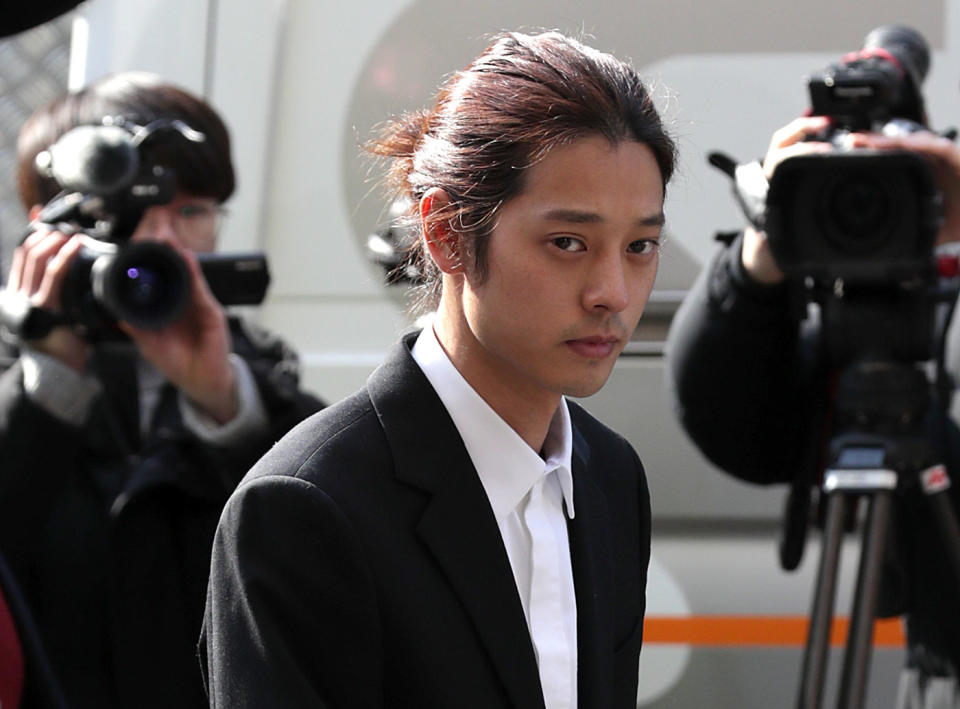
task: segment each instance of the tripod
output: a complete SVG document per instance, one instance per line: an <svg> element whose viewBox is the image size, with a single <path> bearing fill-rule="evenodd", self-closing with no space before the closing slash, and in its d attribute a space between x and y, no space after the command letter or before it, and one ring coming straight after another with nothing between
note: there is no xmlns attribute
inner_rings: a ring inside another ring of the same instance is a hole
<svg viewBox="0 0 960 709"><path fill-rule="evenodd" d="M889 361L857 361L847 367L841 378L836 399L838 434L831 439L829 464L823 478L822 491L827 501L822 550L814 596L797 705L798 709L821 709L831 624L833 618L841 542L848 510L857 499L866 498L867 506L853 606L836 709L863 709L873 637L873 627L885 550L895 493L916 488L921 490L938 525L946 558L960 584L960 530L948 496L949 480L944 466L938 462L928 431L931 386L925 374L915 366Z"/></svg>

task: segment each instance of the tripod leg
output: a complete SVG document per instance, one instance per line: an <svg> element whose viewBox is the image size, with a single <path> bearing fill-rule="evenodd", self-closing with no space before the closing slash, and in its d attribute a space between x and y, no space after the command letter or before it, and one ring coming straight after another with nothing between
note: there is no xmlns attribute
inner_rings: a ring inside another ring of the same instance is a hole
<svg viewBox="0 0 960 709"><path fill-rule="evenodd" d="M919 677L919 671L914 668L905 668L901 673L898 689L897 698L895 709L924 709L921 696Z"/></svg>
<svg viewBox="0 0 960 709"><path fill-rule="evenodd" d="M960 528L949 492L950 482L944 466L938 465L921 472L920 476L922 488L924 492L944 543L944 550L947 561L953 570L956 582L960 586Z"/></svg>
<svg viewBox="0 0 960 709"><path fill-rule="evenodd" d="M890 490L881 490L874 493L870 500L867 522L865 527L852 616L849 631L837 709L862 709L865 699L866 681L872 646L874 621L885 542L888 531L892 500Z"/></svg>
<svg viewBox="0 0 960 709"><path fill-rule="evenodd" d="M940 677L932 677L928 682L924 697L924 709L954 709L955 704L954 700L956 696L956 680L952 678Z"/></svg>
<svg viewBox="0 0 960 709"><path fill-rule="evenodd" d="M842 493L834 492L829 495L820 561L802 670L800 692L797 705L799 709L819 709L822 701L830 630L833 617L839 560L847 498Z"/></svg>

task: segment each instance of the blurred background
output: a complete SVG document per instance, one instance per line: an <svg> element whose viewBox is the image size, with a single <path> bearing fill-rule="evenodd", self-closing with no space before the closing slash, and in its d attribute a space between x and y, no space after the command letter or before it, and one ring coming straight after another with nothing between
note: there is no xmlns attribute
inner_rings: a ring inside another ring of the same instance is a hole
<svg viewBox="0 0 960 709"><path fill-rule="evenodd" d="M662 373L663 342L670 319L690 283L715 250L714 233L743 226L726 177L707 165L706 153L720 149L745 162L763 155L771 132L808 107L804 77L858 47L869 29L888 23L910 24L924 35L932 48L932 67L924 88L931 125L940 130L960 123L960 4L946 0L805 0L626 0L586 3L574 0L502 0L457 4L435 0L366 0L356 3L304 0L89 0L68 14L0 41L0 259L4 265L25 227L13 184L15 141L21 122L37 107L67 87L75 88L110 72L134 69L152 71L210 100L225 117L232 134L239 181L220 240L221 251L264 250L274 279L267 299L255 317L300 350L307 386L330 401L355 391L409 323L403 286L386 286L383 269L368 258L367 240L390 226L389 202L379 186L380 172L359 147L386 117L427 104L440 82L482 50L490 33L503 29L555 29L583 36L590 45L631 60L650 83L681 149L680 169L667 194L667 240L651 305L604 391L582 403L599 418L628 437L641 455L650 478L654 512L654 545L638 707L766 708L793 704L818 551L814 537L799 571L786 575L778 566L776 544L784 491L746 486L714 470L688 443L667 406ZM896 623L879 636L871 677L871 706L891 706L903 657L902 636ZM845 545L838 613L847 615L856 543Z"/></svg>

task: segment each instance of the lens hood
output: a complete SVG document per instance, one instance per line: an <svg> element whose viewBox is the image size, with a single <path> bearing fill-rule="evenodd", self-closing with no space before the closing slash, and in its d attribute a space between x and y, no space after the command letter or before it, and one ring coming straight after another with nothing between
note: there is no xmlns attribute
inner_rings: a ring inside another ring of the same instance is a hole
<svg viewBox="0 0 960 709"><path fill-rule="evenodd" d="M94 297L118 320L125 321L138 328L156 330L168 326L178 319L188 304L190 297L190 275L182 258L173 248L158 242L127 243L114 254L99 256L92 266L90 280Z"/></svg>

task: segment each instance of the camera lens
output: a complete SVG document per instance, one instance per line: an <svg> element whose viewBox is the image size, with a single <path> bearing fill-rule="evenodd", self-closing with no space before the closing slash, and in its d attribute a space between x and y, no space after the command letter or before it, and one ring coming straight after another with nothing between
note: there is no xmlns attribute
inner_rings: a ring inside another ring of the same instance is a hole
<svg viewBox="0 0 960 709"><path fill-rule="evenodd" d="M157 271L148 267L142 267L130 266L122 275L121 281L118 285L118 291L124 301L134 305L138 308L154 308L164 300L164 294L167 289L164 280Z"/></svg>
<svg viewBox="0 0 960 709"><path fill-rule="evenodd" d="M174 322L184 310L189 299L190 278L184 263L174 249L152 241L124 245L115 255L102 257L94 265L91 276L94 295L116 318L145 329L160 329Z"/></svg>
<svg viewBox="0 0 960 709"><path fill-rule="evenodd" d="M889 224L888 208L891 202L891 197L881 182L865 174L853 174L840 182L828 192L828 217L833 223L842 239L846 242L846 236L856 242L848 245L854 246L866 239L879 238Z"/></svg>
<svg viewBox="0 0 960 709"><path fill-rule="evenodd" d="M896 57L899 62L907 71L916 83L917 90L927 75L930 65L930 52L928 43L922 35L914 29L903 25L889 25L875 28L866 37L864 43L864 49L881 48L886 50Z"/></svg>

